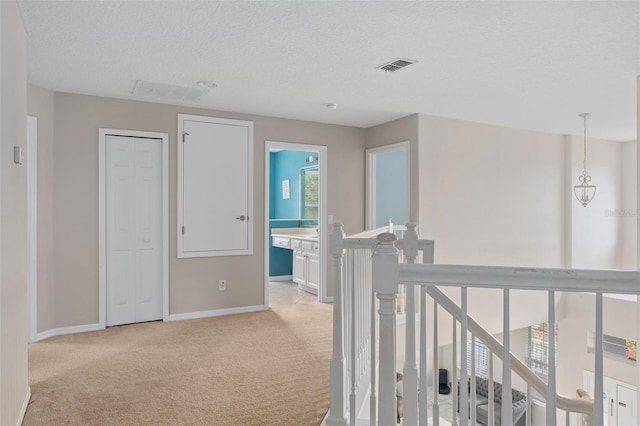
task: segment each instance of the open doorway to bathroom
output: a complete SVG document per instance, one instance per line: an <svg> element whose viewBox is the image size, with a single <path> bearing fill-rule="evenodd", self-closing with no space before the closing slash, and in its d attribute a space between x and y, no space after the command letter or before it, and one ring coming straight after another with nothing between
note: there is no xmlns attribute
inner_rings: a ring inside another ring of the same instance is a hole
<svg viewBox="0 0 640 426"><path fill-rule="evenodd" d="M326 147L320 146L266 141L265 153L265 307L287 304L300 304L332 301L327 297L326 282L327 234L325 201L326 197Z"/></svg>

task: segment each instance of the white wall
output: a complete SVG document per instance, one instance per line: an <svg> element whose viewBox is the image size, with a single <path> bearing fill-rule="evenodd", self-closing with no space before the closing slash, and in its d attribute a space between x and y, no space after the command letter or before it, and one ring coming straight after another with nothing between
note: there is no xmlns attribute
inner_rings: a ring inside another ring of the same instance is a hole
<svg viewBox="0 0 640 426"><path fill-rule="evenodd" d="M588 155L587 160L587 170L592 178L591 184L596 185L597 191L592 201L587 207L583 207L575 200L572 204L572 267L579 269L619 269L622 265L621 259L622 249L622 221L619 213L622 208L622 144L595 139L588 139L587 144ZM573 137L572 144L572 175L574 179L572 185L579 184L577 178L581 173L583 165L583 139L579 137Z"/></svg>
<svg viewBox="0 0 640 426"><path fill-rule="evenodd" d="M20 423L28 402L29 392L27 372L27 318L26 299L27 289L26 270L27 210L26 185L27 180L26 165L19 166L13 163L13 148L16 144L26 151L26 36L18 7L14 1L2 1L0 5L0 276L0 425L15 425Z"/></svg>
<svg viewBox="0 0 640 426"><path fill-rule="evenodd" d="M421 237L435 240L435 263L520 266L559 267L562 263L562 246L563 148L561 136L429 116L420 115L420 211Z"/></svg>

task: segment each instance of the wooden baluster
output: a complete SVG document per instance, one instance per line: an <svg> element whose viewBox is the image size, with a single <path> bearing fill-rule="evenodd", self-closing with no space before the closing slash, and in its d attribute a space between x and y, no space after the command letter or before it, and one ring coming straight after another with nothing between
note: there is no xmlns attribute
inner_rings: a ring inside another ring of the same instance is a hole
<svg viewBox="0 0 640 426"><path fill-rule="evenodd" d="M357 315L356 309L357 289L359 283L357 280L357 260L358 262L357 250L349 250L349 260L347 263L349 268L348 275L350 277L349 288L349 296L348 310L349 314L347 315L349 327L349 374L350 378L349 383L350 388L349 403L350 425L354 425L356 421L356 402L357 358L356 351L358 342L359 342L356 329Z"/></svg>
<svg viewBox="0 0 640 426"><path fill-rule="evenodd" d="M332 358L330 362L330 409L327 421L327 426L340 426L347 425L346 390L346 371L344 347L343 324L344 313L342 304L343 290L343 243L344 233L342 224L335 223L331 236L331 251L333 259L334 277L335 284L333 308L333 351Z"/></svg>
<svg viewBox="0 0 640 426"><path fill-rule="evenodd" d="M509 289L503 289L503 338L502 381L502 412L501 421L503 425L509 425L513 424L512 413L512 397L511 374L510 345L510 325L509 310L510 306L509 295Z"/></svg>
<svg viewBox="0 0 640 426"><path fill-rule="evenodd" d="M403 371L404 411L403 425L417 425L418 419L418 378L416 360L416 345L415 341L416 333L416 321L415 314L416 310L415 301L415 286L406 285L405 288L405 313L406 317L405 332L405 361ZM415 223L408 223L403 242L403 250L407 263L415 265L418 254L418 236Z"/></svg>
<svg viewBox="0 0 640 426"><path fill-rule="evenodd" d="M595 380L593 400L594 400L594 415L593 419L595 425L599 425L603 423L603 417L604 413L603 406L603 324L603 295L601 292L596 294L596 314L595 337L595 361L594 372Z"/></svg>
<svg viewBox="0 0 640 426"><path fill-rule="evenodd" d="M427 311L427 295L426 286L420 286L420 327L420 364L419 397L419 425L427 425L428 419L427 378L428 374L427 355L427 323L426 319ZM435 385L433 390L436 395L437 393L437 385Z"/></svg>
<svg viewBox="0 0 640 426"><path fill-rule="evenodd" d="M548 291L548 323L547 328L548 338L547 353L548 373L546 411L546 426L555 426L557 422L556 395L556 373L555 350L555 291Z"/></svg>
<svg viewBox="0 0 640 426"><path fill-rule="evenodd" d="M460 420L461 426L468 426L469 422L469 394L468 373L467 369L468 357L467 339L468 327L467 304L467 288L462 286L461 291L461 342L460 346L461 352L460 392L459 406Z"/></svg>
<svg viewBox="0 0 640 426"><path fill-rule="evenodd" d="M376 388L377 384L376 365L377 367L376 356L376 342L377 338L376 336L377 332L376 327L376 302L375 293L372 288L371 293L371 321L370 328L371 332L370 337L370 352L371 356L370 369L371 390L370 395L370 426L374 426L377 425L377 392Z"/></svg>
<svg viewBox="0 0 640 426"><path fill-rule="evenodd" d="M566 426L570 426L570 412L568 411L566 411L565 422Z"/></svg>
<svg viewBox="0 0 640 426"><path fill-rule="evenodd" d="M439 426L439 384L439 362L438 355L439 357L438 334L438 305L435 299L433 301L433 371L433 403L432 408L433 426ZM426 424L421 423L421 426Z"/></svg>
<svg viewBox="0 0 640 426"><path fill-rule="evenodd" d="M458 401L459 397L458 384L457 359L457 323L455 317L453 319L452 342L452 387L451 391L452 397L452 426L458 426L458 417L457 413L458 409Z"/></svg>
<svg viewBox="0 0 640 426"><path fill-rule="evenodd" d="M397 298L399 265L398 264L398 252L394 245L396 238L394 234L384 233L377 236L378 244L373 257L373 288L379 301L379 333L380 337L379 352L379 383L378 422L382 425L395 425L397 420L396 375L396 318L395 303Z"/></svg>
<svg viewBox="0 0 640 426"><path fill-rule="evenodd" d="M527 384L526 405L526 415L525 413L526 419L525 417L526 425L524 426L530 426L532 425L531 408L532 410L531 397L531 386L528 382Z"/></svg>
<svg viewBox="0 0 640 426"><path fill-rule="evenodd" d="M469 422L471 426L476 426L476 397L477 399L476 390L476 338L472 333L471 338L471 360L470 383L470 422Z"/></svg>
<svg viewBox="0 0 640 426"><path fill-rule="evenodd" d="M494 378L493 357L493 353L489 350L488 357L488 426L495 426L495 412L494 389Z"/></svg>

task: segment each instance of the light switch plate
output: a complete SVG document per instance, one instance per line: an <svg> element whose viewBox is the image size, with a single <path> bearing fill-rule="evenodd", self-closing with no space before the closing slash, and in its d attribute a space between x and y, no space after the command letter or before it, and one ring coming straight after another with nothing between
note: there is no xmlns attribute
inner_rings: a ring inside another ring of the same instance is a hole
<svg viewBox="0 0 640 426"><path fill-rule="evenodd" d="M14 163L20 165L22 165L24 161L24 150L19 146L14 146Z"/></svg>

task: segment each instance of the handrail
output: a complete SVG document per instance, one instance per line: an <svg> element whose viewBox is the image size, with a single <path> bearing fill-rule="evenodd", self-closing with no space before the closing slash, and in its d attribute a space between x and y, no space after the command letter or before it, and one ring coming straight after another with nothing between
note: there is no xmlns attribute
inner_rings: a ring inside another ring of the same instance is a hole
<svg viewBox="0 0 640 426"><path fill-rule="evenodd" d="M541 268L505 267L483 266L419 264L401 264L399 277L400 283L419 284L427 283L440 286L453 286L457 287L506 289L601 293L640 294L640 271L585 270Z"/></svg>
<svg viewBox="0 0 640 426"><path fill-rule="evenodd" d="M537 391L543 395L547 395L547 384L539 377L525 364L521 360L511 353L510 357L512 369L514 371ZM469 331L483 342L492 353L502 359L503 345L497 339L470 316L467 315L468 327ZM582 399L572 398L558 394L556 396L558 408L568 411L581 413L589 415L593 414L593 401ZM427 286L427 292L432 298L458 321L460 321L462 316L461 308L437 288L433 286Z"/></svg>
<svg viewBox="0 0 640 426"><path fill-rule="evenodd" d="M378 235L382 233L389 232L389 226L385 224L385 226L373 229L363 231L346 237L348 239L363 239L374 238Z"/></svg>

